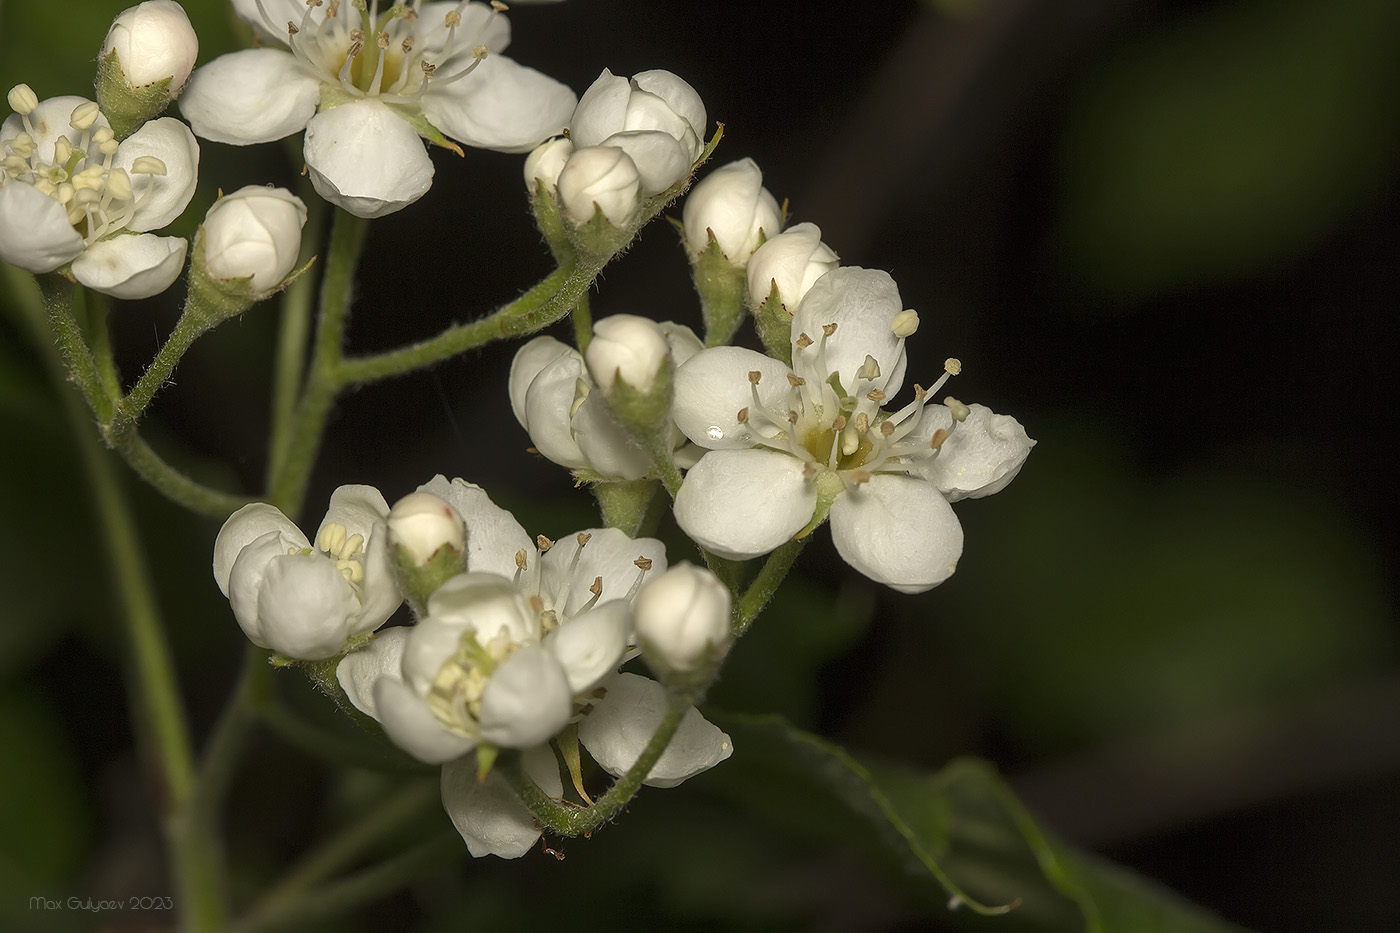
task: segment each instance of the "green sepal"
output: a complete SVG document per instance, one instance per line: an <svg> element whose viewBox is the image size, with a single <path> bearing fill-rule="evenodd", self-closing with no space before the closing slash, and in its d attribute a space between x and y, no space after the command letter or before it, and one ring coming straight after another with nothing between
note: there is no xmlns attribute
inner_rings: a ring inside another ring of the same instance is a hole
<svg viewBox="0 0 1400 933"><path fill-rule="evenodd" d="M810 534L825 521L832 505L837 497L845 491L845 483L837 473L829 470L820 470L814 480L817 493L817 500L812 518L806 526L793 536L793 540L800 540Z"/></svg>
<svg viewBox="0 0 1400 933"><path fill-rule="evenodd" d="M148 121L158 116L168 107L174 96L170 91L173 75L139 87L133 87L127 79L119 61L118 53L114 50L99 59L95 82L97 103L118 141L124 140Z"/></svg>
<svg viewBox="0 0 1400 933"><path fill-rule="evenodd" d="M477 778L478 784L484 784L495 764L499 754L499 747L488 743L482 743L476 748L477 762Z"/></svg>
<svg viewBox="0 0 1400 933"><path fill-rule="evenodd" d="M729 343L741 323L746 310L747 285L745 268L734 264L722 251L711 232L705 250L697 257L692 256L692 280L700 300L705 329L705 342L707 347L721 346Z"/></svg>
<svg viewBox="0 0 1400 933"><path fill-rule="evenodd" d="M556 263L562 264L574 255L575 250L567 229L565 220L556 197L541 180L536 179L530 198L532 212L537 226L546 242Z"/></svg>
<svg viewBox="0 0 1400 933"><path fill-rule="evenodd" d="M572 785L585 805L591 805L593 801L584 788L582 777L582 765L576 724L569 724L555 738L555 742L558 747L569 774Z"/></svg>
<svg viewBox="0 0 1400 933"><path fill-rule="evenodd" d="M443 135L426 117L421 110L396 106L392 108L405 119L418 135L432 145L452 151L460 157L464 157L465 153L459 144Z"/></svg>
<svg viewBox="0 0 1400 933"><path fill-rule="evenodd" d="M793 316L783 303L775 282L767 298L755 308L753 313L755 328L767 354L791 366L791 337Z"/></svg>
<svg viewBox="0 0 1400 933"><path fill-rule="evenodd" d="M611 391L606 393L607 401L616 420L649 452L661 445L669 447L671 440L671 408L673 393L674 364L668 354L657 371L651 390L646 393L634 388L620 375L616 377Z"/></svg>
<svg viewBox="0 0 1400 933"><path fill-rule="evenodd" d="M228 279L220 279L209 274L204 259L204 240L202 224L196 231L192 249L188 282L189 292L186 313L197 313L209 328L242 313L254 304L264 300L285 289L307 272L316 261L314 256L305 264L291 273L278 285L264 292L255 292L250 289L251 276Z"/></svg>
<svg viewBox="0 0 1400 933"><path fill-rule="evenodd" d="M593 483L591 488L598 501L604 524L608 527L620 529L631 537L637 537L647 521L660 484L656 479L646 478L632 481L606 481Z"/></svg>
<svg viewBox="0 0 1400 933"><path fill-rule="evenodd" d="M457 551L448 544L443 544L423 565L418 565L407 549L400 545L392 546L392 563L396 580L416 617L421 620L426 614L426 605L429 598L443 583L465 571L466 556L465 551Z"/></svg>
<svg viewBox="0 0 1400 933"><path fill-rule="evenodd" d="M595 202L595 210L591 220L582 224L571 224L566 228L569 240L578 253L586 257L595 259L611 257L622 250L632 239L640 226L638 211L634 210L628 221L621 226L614 225Z"/></svg>

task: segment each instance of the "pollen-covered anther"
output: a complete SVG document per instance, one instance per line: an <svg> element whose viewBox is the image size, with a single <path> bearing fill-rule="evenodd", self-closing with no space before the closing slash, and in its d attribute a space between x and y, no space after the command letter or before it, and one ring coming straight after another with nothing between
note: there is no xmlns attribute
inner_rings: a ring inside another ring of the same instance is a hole
<svg viewBox="0 0 1400 933"><path fill-rule="evenodd" d="M944 364L945 371L950 375L958 375L962 367L961 361L955 358L947 358Z"/></svg>
<svg viewBox="0 0 1400 933"><path fill-rule="evenodd" d="M294 22L289 20L287 23L287 31L289 36L296 36L300 31L296 24Z"/></svg>
<svg viewBox="0 0 1400 933"><path fill-rule="evenodd" d="M405 38L401 44L401 50L406 55L410 54L414 46L414 36L410 36Z"/></svg>
<svg viewBox="0 0 1400 933"><path fill-rule="evenodd" d="M519 570L523 571L527 570L527 552L522 548L515 553L514 558L515 564Z"/></svg>
<svg viewBox="0 0 1400 933"><path fill-rule="evenodd" d="M736 421L741 424L747 424L749 417L749 410L746 406L736 414Z"/></svg>
<svg viewBox="0 0 1400 933"><path fill-rule="evenodd" d="M417 9L413 7L409 7L404 12L403 17L408 24L415 24L419 18L419 14Z"/></svg>
<svg viewBox="0 0 1400 933"><path fill-rule="evenodd" d="M544 553L554 546L555 542L543 535L537 535L537 544L541 553Z"/></svg>
<svg viewBox="0 0 1400 933"><path fill-rule="evenodd" d="M495 12L499 13L507 11L509 9L508 5L500 0L492 0L491 6Z"/></svg>
<svg viewBox="0 0 1400 933"><path fill-rule="evenodd" d="M541 612L544 608L544 602L541 596L537 595L531 595L527 601L532 611Z"/></svg>
<svg viewBox="0 0 1400 933"><path fill-rule="evenodd" d="M805 349L809 347L813 344L813 340L805 333L801 333L795 342L795 345L800 349Z"/></svg>
<svg viewBox="0 0 1400 933"><path fill-rule="evenodd" d="M878 404L886 400L887 396L881 389L872 389L865 397L869 400Z"/></svg>
<svg viewBox="0 0 1400 933"><path fill-rule="evenodd" d="M854 423L857 431L863 434L868 432L870 425L868 413L860 412L855 416Z"/></svg>
<svg viewBox="0 0 1400 933"><path fill-rule="evenodd" d="M955 421L960 423L965 421L970 414L970 409L958 400L950 396L944 399L944 405L950 409L951 416Z"/></svg>
<svg viewBox="0 0 1400 933"><path fill-rule="evenodd" d="M940 428L933 433L929 447L938 451L950 435L947 430Z"/></svg>
<svg viewBox="0 0 1400 933"><path fill-rule="evenodd" d="M869 482L872 478L872 474L863 469L855 469L849 472L849 478L853 484L860 485Z"/></svg>
<svg viewBox="0 0 1400 933"><path fill-rule="evenodd" d="M382 50L387 50L389 43L389 37L387 32L381 32L376 39L376 45Z"/></svg>
<svg viewBox="0 0 1400 933"><path fill-rule="evenodd" d="M829 338L835 334L838 326L835 322L824 325L822 328L824 335Z"/></svg>
<svg viewBox="0 0 1400 933"><path fill-rule="evenodd" d="M921 403L927 395L927 391L924 387L915 382L914 387L915 403Z"/></svg>
<svg viewBox="0 0 1400 933"><path fill-rule="evenodd" d="M847 424L847 419L843 416L838 416L831 422L831 430L834 432L838 432L844 429Z"/></svg>
<svg viewBox="0 0 1400 933"><path fill-rule="evenodd" d="M359 47L362 48L365 35L362 29L357 27L351 29L347 35L351 43L351 48Z"/></svg>
<svg viewBox="0 0 1400 933"><path fill-rule="evenodd" d="M912 309L906 309L896 314L891 325L894 334L901 339L911 336L917 331L920 322L917 312Z"/></svg>
<svg viewBox="0 0 1400 933"><path fill-rule="evenodd" d="M748 380L752 385L756 385L760 384L762 376L762 371L750 371L748 374Z"/></svg>
<svg viewBox="0 0 1400 933"><path fill-rule="evenodd" d="M789 372L787 375L787 379L792 387L799 387L807 384L804 378L800 377L793 373Z"/></svg>
<svg viewBox="0 0 1400 933"><path fill-rule="evenodd" d="M167 167L161 159L151 156L140 156L134 160L130 170L132 174L142 174L158 176L163 176L167 174Z"/></svg>
<svg viewBox="0 0 1400 933"><path fill-rule="evenodd" d="M474 58L479 61L487 58L489 54L489 50L487 46L483 45L478 45L473 48L472 54Z"/></svg>
<svg viewBox="0 0 1400 933"><path fill-rule="evenodd" d="M882 436L887 438L891 436L896 429L894 424L891 420L887 420L880 423L879 430Z"/></svg>
<svg viewBox="0 0 1400 933"><path fill-rule="evenodd" d="M461 24L461 14L455 10L446 12L444 24L447 28L455 28Z"/></svg>
<svg viewBox="0 0 1400 933"><path fill-rule="evenodd" d="M422 61L420 64L420 69L425 77L431 78L436 70L436 65L426 61Z"/></svg>
<svg viewBox="0 0 1400 933"><path fill-rule="evenodd" d="M869 381L879 378L881 372L878 362L871 355L867 354L861 366L857 369L856 374L857 378L863 379Z"/></svg>
<svg viewBox="0 0 1400 933"><path fill-rule="evenodd" d="M603 589L601 576L597 576L591 585L589 586L588 591L596 597L600 597Z"/></svg>
<svg viewBox="0 0 1400 933"><path fill-rule="evenodd" d="M786 415L786 420L792 424L796 424L799 419L799 414L794 410L789 410Z"/></svg>
<svg viewBox="0 0 1400 933"><path fill-rule="evenodd" d="M591 539L592 535L584 532L579 532L576 536L577 543L580 548L585 547Z"/></svg>
<svg viewBox="0 0 1400 933"><path fill-rule="evenodd" d="M632 563L644 572L650 571L653 566L653 561L650 559L643 556L640 556Z"/></svg>

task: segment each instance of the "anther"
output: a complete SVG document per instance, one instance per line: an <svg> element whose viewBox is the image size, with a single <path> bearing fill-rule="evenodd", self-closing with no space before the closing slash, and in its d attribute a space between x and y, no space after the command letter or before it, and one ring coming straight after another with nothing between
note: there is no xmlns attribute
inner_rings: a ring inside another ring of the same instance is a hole
<svg viewBox="0 0 1400 933"><path fill-rule="evenodd" d="M461 24L461 16L455 9L447 13L445 17L444 24L447 28L454 28Z"/></svg>
<svg viewBox="0 0 1400 933"><path fill-rule="evenodd" d="M905 309L897 314L893 319L891 327L894 334L901 339L909 337L916 332L920 322L917 312L912 309Z"/></svg>
<svg viewBox="0 0 1400 933"><path fill-rule="evenodd" d="M802 470L804 479L812 479L817 472L817 468L814 462L810 461L804 461Z"/></svg>
<svg viewBox="0 0 1400 933"><path fill-rule="evenodd" d="M950 396L944 399L944 405L948 407L954 420L960 423L966 420L970 413L970 409L958 400Z"/></svg>
<svg viewBox="0 0 1400 933"><path fill-rule="evenodd" d="M543 535L537 535L537 544L541 553L544 553L554 546L555 542Z"/></svg>
<svg viewBox="0 0 1400 933"><path fill-rule="evenodd" d="M750 371L748 374L748 380L752 385L756 385L760 384L762 376L762 371Z"/></svg>
<svg viewBox="0 0 1400 933"><path fill-rule="evenodd" d="M527 570L527 554L524 549L520 549L514 554L515 563L518 569L522 571Z"/></svg>
<svg viewBox="0 0 1400 933"><path fill-rule="evenodd" d="M472 54L474 58L479 61L487 58L489 54L489 50L487 46L483 45L478 45L473 48Z"/></svg>
<svg viewBox="0 0 1400 933"><path fill-rule="evenodd" d="M389 37L386 31L379 34L376 40L376 45L382 50L387 49L389 44Z"/></svg>
<svg viewBox="0 0 1400 933"><path fill-rule="evenodd" d="M747 424L749 417L749 410L746 406L738 412L736 416L736 421L741 424Z"/></svg>
<svg viewBox="0 0 1400 933"><path fill-rule="evenodd" d="M863 434L868 432L870 426L868 413L861 412L856 415L854 423L857 431Z"/></svg>
<svg viewBox="0 0 1400 933"><path fill-rule="evenodd" d="M87 130L95 123L99 113L99 107L95 102L85 101L73 110L70 119L70 125L74 128L80 130Z"/></svg>
<svg viewBox="0 0 1400 933"><path fill-rule="evenodd" d="M809 347L813 344L813 340L805 333L801 333L795 342L795 345L800 349L805 349Z"/></svg>
<svg viewBox="0 0 1400 933"><path fill-rule="evenodd" d="M944 367L946 372L951 375L958 375L962 367L961 361L955 358L948 358L945 362Z"/></svg>
<svg viewBox="0 0 1400 933"><path fill-rule="evenodd" d="M800 417L797 412L793 410L789 410L786 415L786 420L790 423L795 425Z"/></svg>
<svg viewBox="0 0 1400 933"><path fill-rule="evenodd" d="M639 557L632 563L644 572L650 571L653 566L653 562L651 559L644 557Z"/></svg>
<svg viewBox="0 0 1400 933"><path fill-rule="evenodd" d="M867 354L861 366L856 372L857 379L872 380L879 378L880 374L880 368L878 362L871 355Z"/></svg>
<svg viewBox="0 0 1400 933"><path fill-rule="evenodd" d="M888 438L895 432L895 424L891 420L887 420L880 423L879 430L882 436Z"/></svg>
<svg viewBox="0 0 1400 933"><path fill-rule="evenodd" d="M436 65L426 61L422 61L420 64L420 68L425 77L430 78L432 77L436 69Z"/></svg>
<svg viewBox="0 0 1400 933"><path fill-rule="evenodd" d="M405 38L401 44L401 50L406 55L410 54L414 45L414 36L410 36Z"/></svg>
<svg viewBox="0 0 1400 933"><path fill-rule="evenodd" d="M588 544L591 539L592 535L584 532L579 532L576 536L576 538L579 548L581 548Z"/></svg>
<svg viewBox="0 0 1400 933"><path fill-rule="evenodd" d="M831 430L834 432L838 432L844 429L847 424L846 417L838 415L833 421L831 425Z"/></svg>
<svg viewBox="0 0 1400 933"><path fill-rule="evenodd" d="M938 451L950 435L947 430L940 428L934 432L931 438L929 447Z"/></svg>
<svg viewBox="0 0 1400 933"><path fill-rule="evenodd" d="M125 171L119 168L110 172L106 178L106 189L115 200L129 200L132 196L132 188L129 177Z"/></svg>
<svg viewBox="0 0 1400 933"><path fill-rule="evenodd" d="M141 174L163 176L167 174L167 167L161 159L153 156L140 156L134 160L130 170L132 174Z"/></svg>
<svg viewBox="0 0 1400 933"><path fill-rule="evenodd" d="M799 387L807 384L804 378L800 377L793 373L789 372L787 378L792 387Z"/></svg>
<svg viewBox="0 0 1400 933"><path fill-rule="evenodd" d="M837 324L833 322L822 326L823 334L828 338L833 336L837 329Z"/></svg>
<svg viewBox="0 0 1400 933"><path fill-rule="evenodd" d="M506 3L502 2L499 0L492 0L491 6L495 12L499 13L507 11L509 8Z"/></svg>
<svg viewBox="0 0 1400 933"><path fill-rule="evenodd" d="M872 479L872 475L867 471L863 469L856 469L849 472L849 479L856 485L860 485L868 482Z"/></svg>
<svg viewBox="0 0 1400 933"><path fill-rule="evenodd" d="M34 91L26 84L21 83L15 86L8 92L7 99L9 105L14 112L24 116L33 112L38 107L38 98Z"/></svg>
<svg viewBox="0 0 1400 933"><path fill-rule="evenodd" d="M531 595L527 602L531 609L537 613L542 611L544 607L544 600L538 595Z"/></svg>
<svg viewBox="0 0 1400 933"><path fill-rule="evenodd" d="M287 31L290 37L298 34L300 30L295 23L289 20L287 23Z"/></svg>
<svg viewBox="0 0 1400 933"><path fill-rule="evenodd" d="M596 597L600 597L602 592L602 577L598 575L588 589L588 591Z"/></svg>
<svg viewBox="0 0 1400 933"><path fill-rule="evenodd" d="M887 396L881 389L872 389L866 396L867 399L878 404L886 400Z"/></svg>

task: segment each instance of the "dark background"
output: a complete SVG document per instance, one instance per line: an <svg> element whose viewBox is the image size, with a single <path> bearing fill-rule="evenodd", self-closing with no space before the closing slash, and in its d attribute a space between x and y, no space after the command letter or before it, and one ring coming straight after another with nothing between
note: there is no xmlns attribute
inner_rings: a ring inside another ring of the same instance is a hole
<svg viewBox="0 0 1400 933"><path fill-rule="evenodd" d="M1388 930L1400 925L1400 699L1393 600L1397 506L1387 441L1394 435L1400 62L1394 52L1400 9L1385 0L1210 2L661 3L573 0L513 10L512 56L583 90L605 65L619 75L662 66L690 80L726 133L715 163L752 156L795 221L815 221L845 264L889 269L924 325L910 344L912 381L954 355L965 364L951 391L1017 417L1040 442L1017 481L998 497L958 505L968 542L957 576L921 598L898 597L848 572L820 531L780 601L739 647L712 699L717 708L779 712L858 751L931 769L962 753L993 759L1051 830L1153 876L1238 923L1262 930ZM10 648L0 656L0 733L15 751L0 768L0 894L169 892L121 687L120 631L76 470L41 371L16 331L0 321L2 627ZM645 793L614 829L566 845L569 861L477 862L444 870L360 919L366 926L421 914L425 929L510 920L524 907L579 927L649 924L844 929L937 927L905 887L842 848L793 838L731 801L719 770L676 791ZM338 406L303 517L313 526L336 484L371 482L392 501L438 471L480 482L533 532L559 535L597 520L565 471L530 455L504 397L509 345L350 394ZM490 310L550 269L525 207L520 157L468 150L465 159L437 151L434 189L415 206L373 224L348 338L352 352L388 348ZM147 434L164 452L228 487L256 491L261 481L274 308L258 308L197 344L155 406ZM197 737L208 733L241 657L241 636L208 574L214 522L188 518L133 482ZM326 766L266 737L242 777L230 836L241 895L257 893L321 826L384 788L367 776L332 781ZM60 25L36 5L0 7L0 84L28 81L42 97L87 91L92 57L118 4L91 0ZM600 280L594 315L628 312L699 325L676 235L660 222ZM295 179L295 148L205 145L195 222L219 188ZM118 307L113 323L123 372L135 375L174 322L180 286L162 300ZM201 62L236 46L219 3L187 3L202 38Z"/></svg>

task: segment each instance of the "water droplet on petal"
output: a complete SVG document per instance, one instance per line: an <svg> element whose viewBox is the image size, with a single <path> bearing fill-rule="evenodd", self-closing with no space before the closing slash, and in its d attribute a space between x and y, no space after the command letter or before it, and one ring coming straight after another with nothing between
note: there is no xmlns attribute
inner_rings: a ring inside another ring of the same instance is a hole
<svg viewBox="0 0 1400 933"><path fill-rule="evenodd" d="M709 438L716 441L723 439L724 433L721 427L713 425L708 428L706 433Z"/></svg>

